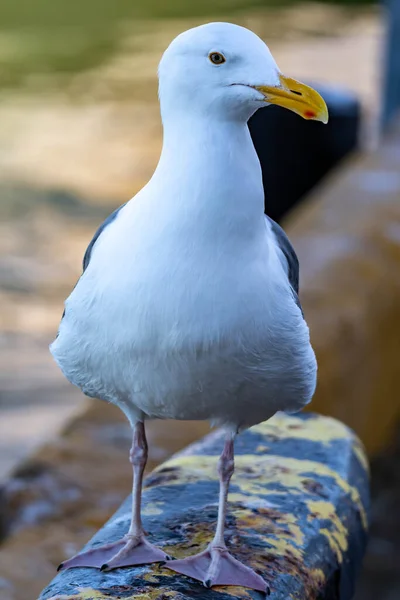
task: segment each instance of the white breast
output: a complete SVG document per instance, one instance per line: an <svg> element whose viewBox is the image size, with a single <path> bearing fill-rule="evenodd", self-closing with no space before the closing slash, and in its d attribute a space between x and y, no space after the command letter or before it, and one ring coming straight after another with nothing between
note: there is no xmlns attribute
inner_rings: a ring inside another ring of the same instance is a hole
<svg viewBox="0 0 400 600"><path fill-rule="evenodd" d="M248 163L241 158L246 154L243 143L229 149L226 159L231 176L225 177L218 167L195 187L184 183L196 181L190 158L181 157L179 168L187 175L166 169L162 159L154 177L136 198L125 206L96 242L89 266L66 302L66 313L51 351L67 378L86 393L118 404L132 421L141 414L162 418L204 419L245 427L268 418L279 409L298 409L310 400L315 386L315 357L309 342L308 329L293 299L288 281L263 215L263 193L260 168L253 149Z"/></svg>
<svg viewBox="0 0 400 600"><path fill-rule="evenodd" d="M133 419L139 410L151 416L187 419L207 419L250 424L266 419L279 409L299 408L312 397L315 380L309 375L315 368L315 360L308 340L308 330L290 293L285 275L270 239L266 236L242 247L234 244L221 248L218 242L199 248L195 242L196 231L187 231L187 238L176 239L164 232L162 246L156 234L139 241L140 227L132 227L129 214L122 214L98 240L89 266L66 303L66 314L61 324L58 338L52 346L52 352L67 377L89 395L100 397L119 404Z"/></svg>

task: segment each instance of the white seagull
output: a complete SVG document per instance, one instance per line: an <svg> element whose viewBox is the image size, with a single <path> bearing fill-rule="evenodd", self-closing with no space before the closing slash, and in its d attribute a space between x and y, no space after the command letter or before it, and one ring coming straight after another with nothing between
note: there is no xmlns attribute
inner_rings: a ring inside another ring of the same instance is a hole
<svg viewBox="0 0 400 600"><path fill-rule="evenodd" d="M267 582L229 553L223 539L229 481L234 471L234 438L238 432L273 416L278 410L298 411L312 399L316 383L316 361L298 297L298 260L283 230L264 214L264 194L260 164L247 127L248 118L258 109L275 103L308 118L326 123L329 115L323 98L311 88L282 74L264 42L248 29L227 23L211 23L181 33L166 50L159 65L159 95L164 135L160 161L148 184L130 201L114 212L99 228L84 255L83 274L65 304L64 314L51 352L66 377L89 396L103 399L120 407L132 425L133 508L130 529L122 540L81 553L63 563L59 568L86 566L107 569L163 561L170 558L146 539L140 515L142 480L147 457L145 421L151 419L207 420L226 429L226 440L218 467L220 482L219 511L215 537L203 553L167 563L168 568L202 581L207 586L219 584L241 585L267 592Z"/></svg>

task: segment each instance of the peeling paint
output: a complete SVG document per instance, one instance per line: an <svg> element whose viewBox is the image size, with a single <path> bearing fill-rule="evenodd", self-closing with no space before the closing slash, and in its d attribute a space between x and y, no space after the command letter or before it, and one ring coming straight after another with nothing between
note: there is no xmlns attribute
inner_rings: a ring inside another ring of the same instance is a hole
<svg viewBox="0 0 400 600"><path fill-rule="evenodd" d="M361 442L360 443L357 439L353 446L353 449L354 453L358 460L361 466L365 471L369 473L370 471L369 465L365 449Z"/></svg>
<svg viewBox="0 0 400 600"><path fill-rule="evenodd" d="M252 598L250 592L241 587L237 586L215 586L213 589L217 592L223 593L234 598L240 598L244 600L251 600Z"/></svg>
<svg viewBox="0 0 400 600"><path fill-rule="evenodd" d="M264 435L270 435L285 438L292 437L290 438L304 439L325 444L329 444L333 440L344 439L348 439L349 435L353 435L350 429L337 420L329 417L316 416L311 420L306 420L299 423L298 417L293 415L288 415L284 413L278 413L268 421L252 427L252 431Z"/></svg>
<svg viewBox="0 0 400 600"><path fill-rule="evenodd" d="M366 510L363 505L357 488L347 482L331 468L318 462L285 457L269 454L268 456L240 455L235 457L235 472L231 482L242 494L251 497L256 497L281 494L295 494L304 495L304 489L303 480L308 473L331 478L352 500L359 510L364 528L368 526ZM218 457L205 455L201 456L184 456L170 459L155 471L161 470L166 466L170 469L174 469L175 478L165 482L162 485L181 485L183 482L187 484L198 479L213 481L218 481L217 468ZM281 484L285 489L281 492L273 489L273 482ZM248 465L252 465L250 473ZM256 474L256 477L252 477L252 473ZM266 487L266 482L271 488Z"/></svg>
<svg viewBox="0 0 400 600"><path fill-rule="evenodd" d="M126 590L111 590L113 589L103 591L92 589L94 588L81 588L78 592L71 595L56 595L48 599L50 600L109 600L112 598L120 598L124 600L161 600L160 590L155 589L150 592L141 593L137 593L133 586L128 586L131 588L132 594L126 595ZM162 593L162 600L172 599L178 597L178 593L172 590L167 591ZM114 591L118 594L122 592L124 594L120 596L114 594Z"/></svg>
<svg viewBox="0 0 400 600"><path fill-rule="evenodd" d="M333 419L311 415L295 416L278 415L271 422L254 427L240 436L229 498L226 534L227 546L234 556L262 574L272 587L272 598L310 600L323 597L324 585L337 576L337 571L348 570L346 576L338 578L348 587L340 597L351 597L351 582L366 542L368 487L367 465L361 444L350 430ZM222 434L215 433L161 465L147 478L143 496L143 521L151 540L175 558L182 558L203 550L212 539L216 525L218 494L217 461L223 438ZM40 600L160 600L205 597L201 584L159 565L150 565L145 567L134 567L103 573L95 569L75 569L61 573L42 594ZM128 499L115 517L98 533L96 544L111 541L123 535L128 526L131 504ZM255 594L244 588L219 586L207 591L207 600L253 599Z"/></svg>
<svg viewBox="0 0 400 600"><path fill-rule="evenodd" d="M148 516L161 515L163 511L163 503L159 502L154 502L152 503L147 503L147 504L143 506L142 512L142 516Z"/></svg>
<svg viewBox="0 0 400 600"><path fill-rule="evenodd" d="M343 554L348 548L348 540L349 532L337 515L335 507L331 502L317 501L308 501L307 504L310 511L309 520L318 519L323 519L329 521L331 525L331 529L325 528L321 528L319 532L327 538L331 548L335 553L339 562L343 562Z"/></svg>

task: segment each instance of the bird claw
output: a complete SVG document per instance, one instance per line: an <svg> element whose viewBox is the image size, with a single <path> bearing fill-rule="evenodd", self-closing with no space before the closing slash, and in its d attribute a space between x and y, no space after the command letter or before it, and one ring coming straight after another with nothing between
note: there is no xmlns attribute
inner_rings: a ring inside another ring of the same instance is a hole
<svg viewBox="0 0 400 600"><path fill-rule="evenodd" d="M60 565L58 571L64 570L75 567L87 567L98 568L103 572L122 567L139 565L165 561L169 558L164 552L148 542L144 536L137 538L127 537L113 543L93 548L85 552L78 554Z"/></svg>
<svg viewBox="0 0 400 600"><path fill-rule="evenodd" d="M270 592L268 584L264 581L262 577L233 557L226 548L209 547L204 551L196 555L179 560L175 560L168 563L167 568L201 581L205 587L209 588L215 585L234 585L241 586L260 591L268 595Z"/></svg>

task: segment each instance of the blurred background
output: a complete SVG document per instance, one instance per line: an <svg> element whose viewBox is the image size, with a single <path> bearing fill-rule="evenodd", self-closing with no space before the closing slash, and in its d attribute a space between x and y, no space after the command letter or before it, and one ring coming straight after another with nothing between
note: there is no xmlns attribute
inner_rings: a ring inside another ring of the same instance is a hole
<svg viewBox="0 0 400 600"><path fill-rule="evenodd" d="M5 471L69 412L80 399L74 389L64 383L48 354L47 344L57 330L63 303L81 272L81 259L96 227L109 212L135 194L148 179L157 163L162 139L158 109L156 69L162 52L179 31L210 20L230 20L250 28L267 40L282 70L300 79L336 84L358 94L369 124L377 117L380 92L380 61L383 26L379 7L357 3L311 4L245 0L173 1L105 0L71 0L67 3L56 0L0 0L0 205L2 229L0 237L1 356L2 376L1 389L0 470Z"/></svg>
<svg viewBox="0 0 400 600"><path fill-rule="evenodd" d="M182 30L212 20L226 20L247 26L267 41L282 71L294 77L326 87L333 109L346 120L349 137L339 156L357 147L369 151L378 145L384 71L386 14L381 5L360 0L310 3L273 0L74 0L0 0L0 367L0 482L6 482L17 466L40 445L55 437L71 416L86 406L83 396L65 381L48 354L48 345L57 330L65 299L81 272L81 259L97 225L116 207L134 195L149 178L157 162L161 144L161 130L157 98L156 66L165 47ZM391 441L373 464L374 508L371 550L360 585L360 599L396 600L400 598L400 579L395 567L400 565L400 523L393 520L400 503L400 446ZM309 187L307 182L303 190L294 190L286 210ZM161 459L169 452L167 441L158 453ZM0 567L0 579L9 577Z"/></svg>

